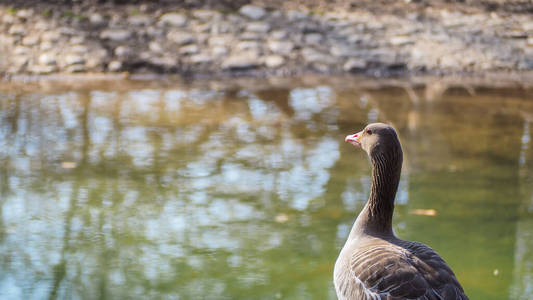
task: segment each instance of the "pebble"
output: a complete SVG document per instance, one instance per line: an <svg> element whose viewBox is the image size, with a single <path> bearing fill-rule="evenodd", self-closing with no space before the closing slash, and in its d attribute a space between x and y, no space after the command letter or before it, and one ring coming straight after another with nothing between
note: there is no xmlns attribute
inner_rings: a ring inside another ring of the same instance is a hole
<svg viewBox="0 0 533 300"><path fill-rule="evenodd" d="M81 64L85 63L85 59L81 56L77 54L71 53L66 55L65 54L64 60L67 65Z"/></svg>
<svg viewBox="0 0 533 300"><path fill-rule="evenodd" d="M116 72L121 70L122 68L122 63L121 61L113 60L115 61L111 61L108 65L108 70L112 72Z"/></svg>
<svg viewBox="0 0 533 300"><path fill-rule="evenodd" d="M249 5L244 5L246 6L242 6L239 10L239 13L253 20L257 20L261 19L266 15L266 11L262 8L257 6Z"/></svg>
<svg viewBox="0 0 533 300"><path fill-rule="evenodd" d="M190 59L191 63L196 64L202 64L211 63L213 60L214 59L210 56L203 54L197 54L190 57Z"/></svg>
<svg viewBox="0 0 533 300"><path fill-rule="evenodd" d="M170 30L167 34L167 39L179 45L183 45L190 44L195 42L195 40L194 36L190 33L183 31L174 30Z"/></svg>
<svg viewBox="0 0 533 300"><path fill-rule="evenodd" d="M147 26L151 24L152 24L152 17L151 17L147 15L134 15L128 17L128 21L129 25L134 26Z"/></svg>
<svg viewBox="0 0 533 300"><path fill-rule="evenodd" d="M243 52L245 53L239 53L233 54L224 60L222 64L222 69L231 69L238 70L256 68L260 66L261 62L255 53L249 53Z"/></svg>
<svg viewBox="0 0 533 300"><path fill-rule="evenodd" d="M108 29L101 32L100 37L102 39L107 39L112 41L121 42L127 41L127 40L131 38L132 34L130 31L121 29Z"/></svg>
<svg viewBox="0 0 533 300"><path fill-rule="evenodd" d="M117 47L114 50L114 54L119 57L124 58L130 57L133 53L133 50L127 46L122 45Z"/></svg>
<svg viewBox="0 0 533 300"><path fill-rule="evenodd" d="M254 22L250 23L246 26L246 30L251 32L260 33L268 33L270 29L270 25L264 22Z"/></svg>
<svg viewBox="0 0 533 300"><path fill-rule="evenodd" d="M22 36L26 34L27 32L27 31L24 26L19 24L16 24L11 26L8 32L11 35L17 35Z"/></svg>
<svg viewBox="0 0 533 300"><path fill-rule="evenodd" d="M61 36L61 34L57 31L47 31L41 34L41 40L45 42L56 42L60 40Z"/></svg>
<svg viewBox="0 0 533 300"><path fill-rule="evenodd" d="M168 25L178 27L184 27L187 22L187 18L186 16L179 13L169 13L162 15L160 18L160 23L164 25Z"/></svg>
<svg viewBox="0 0 533 300"><path fill-rule="evenodd" d="M190 55L199 53L200 51L198 46L194 44L190 45L188 45L180 48L179 51L180 54L185 55Z"/></svg>
<svg viewBox="0 0 533 300"><path fill-rule="evenodd" d="M265 65L270 68L277 68L283 65L285 61L285 60L282 56L278 55L270 55L265 58Z"/></svg>
<svg viewBox="0 0 533 300"><path fill-rule="evenodd" d="M103 16L97 13L93 13L89 15L89 22L94 25L101 25L105 23L105 20Z"/></svg>
<svg viewBox="0 0 533 300"><path fill-rule="evenodd" d="M53 53L45 52L39 56L39 63L43 65L55 65L56 63L56 57Z"/></svg>
<svg viewBox="0 0 533 300"><path fill-rule="evenodd" d="M363 59L354 58L350 58L343 66L343 70L347 72L351 72L362 71L367 67L367 61Z"/></svg>
<svg viewBox="0 0 533 300"><path fill-rule="evenodd" d="M31 36L27 36L22 39L22 44L26 46L33 46L39 43L39 36L37 35L29 35Z"/></svg>
<svg viewBox="0 0 533 300"><path fill-rule="evenodd" d="M294 48L295 47L294 43L293 43L289 41L285 41L269 40L267 43L268 47L273 53L278 54L285 55L289 55Z"/></svg>

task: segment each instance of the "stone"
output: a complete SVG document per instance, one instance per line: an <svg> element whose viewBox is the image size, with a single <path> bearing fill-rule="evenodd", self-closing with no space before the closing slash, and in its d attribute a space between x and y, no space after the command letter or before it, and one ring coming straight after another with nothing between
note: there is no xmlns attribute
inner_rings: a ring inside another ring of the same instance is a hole
<svg viewBox="0 0 533 300"><path fill-rule="evenodd" d="M56 56L52 53L48 52L42 53L44 54L39 55L39 63L42 65L55 65L56 63Z"/></svg>
<svg viewBox="0 0 533 300"><path fill-rule="evenodd" d="M287 38L288 37L288 33L286 31L282 30L275 30L277 31L273 31L270 35L271 38L275 40L282 40Z"/></svg>
<svg viewBox="0 0 533 300"><path fill-rule="evenodd" d="M40 74L49 74L53 72L57 71L57 67L54 65L33 65L28 68L28 69L31 73Z"/></svg>
<svg viewBox="0 0 533 300"><path fill-rule="evenodd" d="M84 54L89 52L89 48L87 46L83 45L75 45L71 47L70 48L70 52L77 54Z"/></svg>
<svg viewBox="0 0 533 300"><path fill-rule="evenodd" d="M211 54L216 57L224 56L225 55L229 52L227 48L222 46L216 46L211 49Z"/></svg>
<svg viewBox="0 0 533 300"><path fill-rule="evenodd" d="M66 68L66 71L70 73L76 73L85 72L87 70L85 66L86 65L80 64L73 64L75 65L71 65Z"/></svg>
<svg viewBox="0 0 533 300"><path fill-rule="evenodd" d="M268 33L270 30L270 25L264 22L254 22L250 23L246 26L246 30L251 32L260 33Z"/></svg>
<svg viewBox="0 0 533 300"><path fill-rule="evenodd" d="M197 10L193 12L193 16L198 19L205 22L214 19L220 19L222 15L219 12L211 10Z"/></svg>
<svg viewBox="0 0 533 300"><path fill-rule="evenodd" d="M183 27L187 22L187 18L186 16L179 13L168 13L163 15L162 15L159 20L160 20L160 24L164 25L168 25L178 27Z"/></svg>
<svg viewBox="0 0 533 300"><path fill-rule="evenodd" d="M267 43L268 47L273 53L278 54L284 55L288 55L291 53L295 46L293 42L287 41L269 40Z"/></svg>
<svg viewBox="0 0 533 300"><path fill-rule="evenodd" d="M61 34L57 31L47 31L41 34L41 40L47 42L57 42L61 38Z"/></svg>
<svg viewBox="0 0 533 300"><path fill-rule="evenodd" d="M266 57L265 58L265 65L270 68L276 68L281 66L284 64L285 60L282 56L278 55L270 55Z"/></svg>
<svg viewBox="0 0 533 300"><path fill-rule="evenodd" d="M257 20L261 19L266 15L266 11L262 8L257 6L249 5L244 5L239 9L239 13L244 16L245 16L253 20Z"/></svg>
<svg viewBox="0 0 533 300"><path fill-rule="evenodd" d="M126 46L121 45L121 46L116 47L114 50L114 54L119 57L122 58L126 58L130 57L133 53L132 49Z"/></svg>
<svg viewBox="0 0 533 300"><path fill-rule="evenodd" d="M34 13L32 9L21 9L17 11L16 16L21 19L26 19L26 20L33 16Z"/></svg>
<svg viewBox="0 0 533 300"><path fill-rule="evenodd" d="M2 18L2 22L6 24L12 24L18 21L18 19L14 16L11 14L5 14Z"/></svg>
<svg viewBox="0 0 533 300"><path fill-rule="evenodd" d="M147 15L134 15L128 17L128 24L134 26L147 26L153 23L151 22L153 21L151 17Z"/></svg>
<svg viewBox="0 0 533 300"><path fill-rule="evenodd" d="M389 41L390 44L394 46L401 46L409 44L414 44L415 42L416 41L412 38L408 36L393 36Z"/></svg>
<svg viewBox="0 0 533 300"><path fill-rule="evenodd" d="M109 57L108 52L106 49L100 48L101 49L96 49L91 51L87 57L86 64L85 62L86 67L92 69L99 68L103 68L104 64L104 61Z"/></svg>
<svg viewBox="0 0 533 300"><path fill-rule="evenodd" d="M73 45L79 45L84 43L85 41L85 37L81 35L77 35L70 38L69 42Z"/></svg>
<svg viewBox="0 0 533 300"><path fill-rule="evenodd" d="M346 45L341 45L335 44L330 47L330 52L333 56L340 57L345 57L356 56L358 53L355 47Z"/></svg>
<svg viewBox="0 0 533 300"><path fill-rule="evenodd" d="M227 35L223 35L213 36L208 39L208 45L211 46L230 46L233 41L233 36L229 35L225 34Z"/></svg>
<svg viewBox="0 0 533 300"><path fill-rule="evenodd" d="M22 40L22 44L26 46L33 46L39 43L39 36L37 35L31 35L24 37Z"/></svg>
<svg viewBox="0 0 533 300"><path fill-rule="evenodd" d="M335 59L332 57L328 55L318 51L312 48L304 48L301 52L303 57L306 62L310 63L314 63L331 64L335 63Z"/></svg>
<svg viewBox="0 0 533 300"><path fill-rule="evenodd" d="M111 61L108 65L108 70L112 72L116 72L121 70L122 68L122 63L121 61L113 60L115 61Z"/></svg>
<svg viewBox="0 0 533 300"><path fill-rule="evenodd" d="M307 14L304 13L300 11L292 10L290 10L286 12L286 14L287 18L291 21L297 21L302 20L307 18Z"/></svg>
<svg viewBox="0 0 533 300"><path fill-rule="evenodd" d="M260 60L256 53L250 52L245 52L241 53L237 53L233 54L225 59L222 63L222 69L231 69L236 70L249 69L256 68L262 65Z"/></svg>
<svg viewBox="0 0 533 300"><path fill-rule="evenodd" d="M261 40L263 36L264 35L259 33L253 32L245 32L241 34L240 37L241 40Z"/></svg>
<svg viewBox="0 0 533 300"><path fill-rule="evenodd" d="M77 54L71 53L68 54L64 56L64 62L67 64L65 65L83 64L85 63L85 59L81 56Z"/></svg>
<svg viewBox="0 0 533 300"><path fill-rule="evenodd" d="M197 54L190 57L190 62L194 64L202 64L211 63L213 59L213 58L207 55L203 54Z"/></svg>
<svg viewBox="0 0 533 300"><path fill-rule="evenodd" d="M54 46L51 42L47 41L43 41L45 42L41 42L40 46L40 50L42 51L46 51L50 50L55 47Z"/></svg>
<svg viewBox="0 0 533 300"><path fill-rule="evenodd" d="M93 13L89 15L89 22L94 25L101 25L105 23L105 20L103 16L97 13Z"/></svg>
<svg viewBox="0 0 533 300"><path fill-rule="evenodd" d="M306 34L304 37L304 41L306 44L313 45L318 45L322 42L323 38L322 34L316 33L312 33L310 34Z"/></svg>
<svg viewBox="0 0 533 300"><path fill-rule="evenodd" d="M27 32L24 26L19 24L16 24L11 26L8 32L11 35L16 35L21 36L26 35Z"/></svg>
<svg viewBox="0 0 533 300"><path fill-rule="evenodd" d="M236 46L237 49L242 51L249 50L259 51L260 49L260 44L256 41L241 41L243 42L239 42Z"/></svg>
<svg viewBox="0 0 533 300"><path fill-rule="evenodd" d="M356 72L364 70L367 66L367 61L363 60L365 59L354 58L350 58L343 66L343 70L347 72Z"/></svg>
<svg viewBox="0 0 533 300"><path fill-rule="evenodd" d="M107 39L112 41L121 42L127 41L132 35L131 31L120 29L109 29L102 31L100 34L100 38L103 39Z"/></svg>
<svg viewBox="0 0 533 300"><path fill-rule="evenodd" d="M16 55L28 55L30 52L30 48L23 46L18 46L14 48L13 53Z"/></svg>
<svg viewBox="0 0 533 300"><path fill-rule="evenodd" d="M167 34L167 39L179 45L183 45L190 44L195 42L195 39L193 35L187 32L183 31L174 30L170 30Z"/></svg>
<svg viewBox="0 0 533 300"><path fill-rule="evenodd" d="M180 48L179 51L180 54L185 55L190 55L199 53L200 51L198 46L194 44L190 45L188 45Z"/></svg>
<svg viewBox="0 0 533 300"><path fill-rule="evenodd" d="M163 48L161 44L156 41L151 41L148 46L148 47L151 51L159 53L163 52Z"/></svg>

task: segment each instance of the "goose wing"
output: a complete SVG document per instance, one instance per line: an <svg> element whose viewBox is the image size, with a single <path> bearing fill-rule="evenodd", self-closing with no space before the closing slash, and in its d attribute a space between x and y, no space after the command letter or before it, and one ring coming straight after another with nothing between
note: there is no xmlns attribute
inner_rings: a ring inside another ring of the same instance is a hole
<svg viewBox="0 0 533 300"><path fill-rule="evenodd" d="M396 244L386 243L379 245L370 245L366 247L361 247L352 254L350 261L350 276L352 280L344 281L344 285L339 287L339 291L344 292L344 299L428 299L463 300L468 299L465 295L453 272L439 255L429 247L419 243L401 241Z"/></svg>

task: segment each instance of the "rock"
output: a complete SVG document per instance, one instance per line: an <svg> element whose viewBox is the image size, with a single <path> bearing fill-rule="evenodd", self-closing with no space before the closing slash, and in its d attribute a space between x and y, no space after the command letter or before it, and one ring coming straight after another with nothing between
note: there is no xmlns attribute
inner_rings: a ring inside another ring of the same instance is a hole
<svg viewBox="0 0 533 300"><path fill-rule="evenodd" d="M167 39L179 45L183 45L190 44L195 42L195 39L193 35L187 32L183 31L174 30L170 30L167 35Z"/></svg>
<svg viewBox="0 0 533 300"><path fill-rule="evenodd" d="M87 46L83 45L75 45L70 48L70 52L72 52L76 54L84 54L89 52L89 48Z"/></svg>
<svg viewBox="0 0 533 300"><path fill-rule="evenodd" d="M229 69L238 70L256 68L262 64L257 54L252 52L245 52L243 53L239 53L233 54L227 58L222 62L222 69Z"/></svg>
<svg viewBox="0 0 533 300"><path fill-rule="evenodd" d="M290 10L286 12L286 14L287 18L291 21L297 21L302 20L307 18L307 14L304 13L300 11L292 10Z"/></svg>
<svg viewBox="0 0 533 300"><path fill-rule="evenodd" d="M45 31L50 29L51 28L51 24L47 22L40 20L36 22L34 26L34 30L39 31Z"/></svg>
<svg viewBox="0 0 533 300"><path fill-rule="evenodd" d="M245 5L240 8L239 11L240 14L245 16L253 20L258 20L262 18L266 15L266 11L262 8L257 6L249 5Z"/></svg>
<svg viewBox="0 0 533 300"><path fill-rule="evenodd" d="M263 36L264 35L259 33L253 32L245 32L241 34L240 37L241 40L261 40Z"/></svg>
<svg viewBox="0 0 533 300"><path fill-rule="evenodd" d="M34 66L30 66L28 69L31 73L40 74L48 74L57 71L57 67L54 65L32 65Z"/></svg>
<svg viewBox="0 0 533 300"><path fill-rule="evenodd" d="M209 56L204 54L197 54L190 57L190 59L191 63L196 64L202 64L211 63L213 59Z"/></svg>
<svg viewBox="0 0 533 300"><path fill-rule="evenodd" d="M19 72L28 64L29 60L30 59L26 56L13 56L10 60L10 64L13 68L12 67L11 72Z"/></svg>
<svg viewBox="0 0 533 300"><path fill-rule="evenodd" d="M208 45L211 46L230 46L233 41L233 36L228 34L224 35L213 36L208 39Z"/></svg>
<svg viewBox="0 0 533 300"><path fill-rule="evenodd" d="M27 32L24 26L19 24L16 24L11 26L8 32L11 35L15 35L22 36L26 35Z"/></svg>
<svg viewBox="0 0 533 300"><path fill-rule="evenodd" d="M211 10L197 10L193 12L193 16L198 19L205 22L214 19L220 19L222 15L219 12Z"/></svg>
<svg viewBox="0 0 533 300"><path fill-rule="evenodd" d="M273 31L270 35L271 38L275 40L282 40L287 38L288 34L289 33L283 30L275 30L277 31Z"/></svg>
<svg viewBox="0 0 533 300"><path fill-rule="evenodd" d="M251 32L260 33L265 33L269 32L270 28L270 25L264 22L251 22L253 23L249 23L246 27L246 30Z"/></svg>
<svg viewBox="0 0 533 300"><path fill-rule="evenodd" d="M108 70L112 72L116 72L121 70L122 68L122 63L121 61L113 60L115 61L111 61L108 65Z"/></svg>
<svg viewBox="0 0 533 300"><path fill-rule="evenodd" d="M180 48L179 51L180 54L183 55L190 55L199 53L200 51L198 46L194 44L190 45L188 45Z"/></svg>
<svg viewBox="0 0 533 300"><path fill-rule="evenodd" d="M340 57L345 57L356 56L358 53L355 47L346 45L341 45L335 44L330 47L330 52L333 56Z"/></svg>
<svg viewBox="0 0 533 300"><path fill-rule="evenodd" d="M343 66L343 70L347 72L358 72L362 71L367 67L367 63L365 60L356 58L350 58Z"/></svg>
<svg viewBox="0 0 533 300"><path fill-rule="evenodd" d="M401 46L409 44L414 44L415 42L416 41L412 38L408 36L393 36L389 41L390 44L394 46Z"/></svg>
<svg viewBox="0 0 533 300"><path fill-rule="evenodd" d="M101 25L105 23L104 17L97 13L93 13L89 15L89 22L94 25Z"/></svg>
<svg viewBox="0 0 533 300"><path fill-rule="evenodd" d="M278 55L270 55L265 58L265 65L270 68L275 68L279 67L284 64L285 60L282 56Z"/></svg>
<svg viewBox="0 0 533 300"><path fill-rule="evenodd" d="M91 51L88 56L85 64L87 68L94 69L98 68L99 69L103 68L104 64L104 60L105 61L108 59L109 55L108 56L108 51L102 48L98 49L96 49Z"/></svg>
<svg viewBox="0 0 533 300"><path fill-rule="evenodd" d="M227 48L222 46L216 46L211 49L211 51L212 55L216 57L224 56L225 55L229 52Z"/></svg>
<svg viewBox="0 0 533 300"><path fill-rule="evenodd" d="M176 61L174 58L167 56L151 56L148 60L150 63L156 66L161 67L165 69L170 69L176 66Z"/></svg>
<svg viewBox="0 0 533 300"><path fill-rule="evenodd" d="M48 52L44 52L46 53L41 54L38 59L39 64L44 65L56 65L56 56L54 53Z"/></svg>
<svg viewBox="0 0 533 300"><path fill-rule="evenodd" d="M13 54L18 55L28 55L30 52L30 48L22 46L18 46L14 48L13 53Z"/></svg>
<svg viewBox="0 0 533 300"><path fill-rule="evenodd" d="M269 40L267 43L268 47L273 53L278 54L285 55L289 55L294 48L294 43L293 43L289 41L285 41Z"/></svg>
<svg viewBox="0 0 533 300"><path fill-rule="evenodd" d="M85 65L81 64L73 64L75 65L71 65L66 68L66 71L70 73L74 73L85 72L86 70L86 69Z"/></svg>
<svg viewBox="0 0 533 300"><path fill-rule="evenodd" d="M258 51L260 50L260 44L256 41L241 41L243 42L239 42L236 46L237 49L243 51L249 50Z"/></svg>
<svg viewBox="0 0 533 300"><path fill-rule="evenodd" d="M133 52L132 49L126 46L125 46L122 45L115 48L114 53L117 57L123 58L127 58L132 56Z"/></svg>
<svg viewBox="0 0 533 300"><path fill-rule="evenodd" d="M151 17L147 15L134 15L128 17L128 24L134 26L147 26L153 23L151 22L153 21Z"/></svg>
<svg viewBox="0 0 533 300"><path fill-rule="evenodd" d="M149 49L154 52L159 53L163 52L163 46L159 43L156 41L151 41L148 46Z"/></svg>
<svg viewBox="0 0 533 300"><path fill-rule="evenodd" d="M21 19L27 20L28 19L34 15L34 13L32 9L21 9L17 11L16 16Z"/></svg>
<svg viewBox="0 0 533 300"><path fill-rule="evenodd" d="M12 24L18 21L18 19L14 16L11 14L5 14L2 18L2 22L6 24Z"/></svg>
<svg viewBox="0 0 533 300"><path fill-rule="evenodd" d="M319 45L321 42L323 38L322 34L316 33L310 33L312 34L307 34L304 36L304 40L306 44L313 45Z"/></svg>
<svg viewBox="0 0 533 300"><path fill-rule="evenodd" d="M24 37L22 40L22 44L26 46L33 46L39 43L39 36L37 35L31 35Z"/></svg>
<svg viewBox="0 0 533 300"><path fill-rule="evenodd" d="M160 24L164 25L168 25L178 27L182 27L186 24L187 20L186 16L179 13L169 13L162 15L160 18Z"/></svg>
<svg viewBox="0 0 533 300"><path fill-rule="evenodd" d="M100 34L100 38L118 42L122 42L126 41L131 38L132 34L130 31L121 29L109 29L102 31Z"/></svg>
<svg viewBox="0 0 533 300"><path fill-rule="evenodd" d="M80 35L76 36L74 36L70 38L70 44L75 45L79 45L84 43L85 39L85 37Z"/></svg>
<svg viewBox="0 0 533 300"><path fill-rule="evenodd" d="M61 34L57 31L47 31L41 34L41 40L44 42L57 42L61 38Z"/></svg>
<svg viewBox="0 0 533 300"><path fill-rule="evenodd" d="M46 51L51 50L54 46L51 42L47 41L43 41L45 42L41 42L39 49L42 51Z"/></svg>
<svg viewBox="0 0 533 300"><path fill-rule="evenodd" d="M335 59L332 57L328 55L318 51L312 48L304 48L301 52L302 55L305 61L309 63L331 64L335 63Z"/></svg>
<svg viewBox="0 0 533 300"><path fill-rule="evenodd" d="M81 56L77 54L71 53L70 53L66 55L65 54L64 61L67 64L65 65L83 64L85 63L85 59Z"/></svg>

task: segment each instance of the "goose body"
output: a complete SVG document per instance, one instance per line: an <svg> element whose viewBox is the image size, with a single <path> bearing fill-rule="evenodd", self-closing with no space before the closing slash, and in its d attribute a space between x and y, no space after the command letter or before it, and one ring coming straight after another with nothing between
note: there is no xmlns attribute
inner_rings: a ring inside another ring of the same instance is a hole
<svg viewBox="0 0 533 300"><path fill-rule="evenodd" d="M369 156L372 164L372 180L370 196L364 208L356 219L349 236L336 261L334 271L334 283L338 299L343 300L376 300L381 299L400 300L407 299L464 300L468 299L450 267L446 263L433 249L421 243L406 241L397 238L392 231L392 218L394 207L394 199L399 181L403 156L400 143L392 126L380 123L369 124L362 132L346 137L346 141L365 150Z"/></svg>

